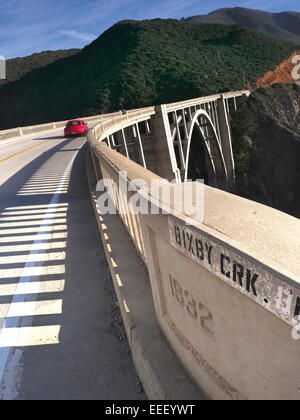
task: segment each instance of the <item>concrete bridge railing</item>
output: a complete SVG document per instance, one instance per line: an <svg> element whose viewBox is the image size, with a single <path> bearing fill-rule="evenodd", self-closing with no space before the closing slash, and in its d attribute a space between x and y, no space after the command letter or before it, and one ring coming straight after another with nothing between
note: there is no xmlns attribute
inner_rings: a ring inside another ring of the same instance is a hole
<svg viewBox="0 0 300 420"><path fill-rule="evenodd" d="M235 169L233 156L230 123L231 111L236 110L239 105L250 93L249 91L240 91L208 96L201 98L137 110L125 111L123 115L107 121L105 125L99 124L94 131L94 138L103 140L111 147L136 162L156 173L169 181L184 182L198 178L205 178L208 184L225 190L232 190L235 180ZM194 149L202 151L197 154L193 153Z"/></svg>
<svg viewBox="0 0 300 420"><path fill-rule="evenodd" d="M2 141L19 138L35 133L41 133L50 130L54 129L63 128L69 120L64 120L66 121L52 122L30 126L19 127L11 129L5 130L0 131L0 145ZM99 120L103 119L103 115L97 115L95 116L80 118L86 120L87 122L92 121ZM114 117L121 115L121 111L116 113L108 114L106 116L107 118Z"/></svg>
<svg viewBox="0 0 300 420"><path fill-rule="evenodd" d="M186 184L181 182L171 183L162 180L159 174L149 170L140 161L135 162L129 158L142 159L143 141L150 142L146 123L149 123L151 141L155 142L153 122L157 117L156 108L121 116L114 120L107 120L88 133L97 180L107 179L107 192L116 191L111 197L126 228L148 271L157 320L171 347L192 379L209 398L218 399L300 399L300 367L299 363L300 313L300 221L286 214L215 188L195 182L190 183L188 193L185 197L182 190ZM139 198L142 211L132 211L133 203L137 203L136 193ZM124 139L127 131L132 135L126 146ZM145 134L139 135L137 129L142 126ZM140 147L140 155L132 153ZM167 184L168 195L164 194L164 188ZM109 189L114 184L116 189Z"/></svg>
<svg viewBox="0 0 300 420"><path fill-rule="evenodd" d="M300 368L299 364L300 326L300 221L283 213L229 193L231 184L234 180L234 162L231 145L230 114L250 92L233 92L153 107L84 118L88 121L99 120L99 124L88 133L97 180L107 179L107 191L113 191L112 200L130 237L148 272L156 318L167 340L188 374L206 396L215 399L300 399ZM66 121L0 131L0 142L65 126ZM191 162L196 172L200 170L193 158L199 145L205 158L201 163L205 166L207 186L190 181L187 196L184 192ZM136 212L135 205L139 201L141 210Z"/></svg>

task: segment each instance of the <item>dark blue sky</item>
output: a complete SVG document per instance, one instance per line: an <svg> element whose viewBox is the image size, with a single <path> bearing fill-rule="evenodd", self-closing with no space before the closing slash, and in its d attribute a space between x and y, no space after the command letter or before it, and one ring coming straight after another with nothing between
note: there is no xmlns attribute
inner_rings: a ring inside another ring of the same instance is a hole
<svg viewBox="0 0 300 420"><path fill-rule="evenodd" d="M229 0L202 1L198 0L55 0L6 0L1 2L0 17L0 54L7 58L29 55L33 53L48 50L75 48L80 48L88 44L113 24L121 20L128 19L178 18L207 13L219 8L240 6L273 12L288 11L295 11L300 12L300 0L247 0L236 2Z"/></svg>

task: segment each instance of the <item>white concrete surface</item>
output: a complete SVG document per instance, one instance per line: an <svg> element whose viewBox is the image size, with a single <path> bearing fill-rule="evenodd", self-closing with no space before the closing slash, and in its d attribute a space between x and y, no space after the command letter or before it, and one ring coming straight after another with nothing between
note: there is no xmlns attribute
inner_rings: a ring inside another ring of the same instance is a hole
<svg viewBox="0 0 300 420"><path fill-rule="evenodd" d="M94 217L86 180L85 162L86 138L64 139L62 129L16 140L0 146L0 398L21 400L60 399L145 399L127 346L120 341L119 327L114 318L110 288L110 277L101 242Z"/></svg>
<svg viewBox="0 0 300 420"><path fill-rule="evenodd" d="M204 186L204 218L199 218L190 211L202 204L195 200L196 194L190 194L191 201L178 209L179 200L173 199L169 208L162 195L144 188L138 189L149 210L153 205L160 209L160 214L148 214L134 215L129 211L131 198L124 187L117 193L119 209L128 209L122 213L122 219L134 244L139 251L148 269L158 323L171 347L190 376L209 399L272 399L276 400L299 399L299 338L296 317L300 310L300 281L299 276L300 220L263 205L208 186ZM127 183L131 185L131 192L143 181L143 185L150 187L152 180L158 176L101 143L92 149L99 174L118 183L118 173L126 171ZM170 197L175 197L174 191L181 184L172 184ZM191 183L192 187L196 188L197 183Z"/></svg>

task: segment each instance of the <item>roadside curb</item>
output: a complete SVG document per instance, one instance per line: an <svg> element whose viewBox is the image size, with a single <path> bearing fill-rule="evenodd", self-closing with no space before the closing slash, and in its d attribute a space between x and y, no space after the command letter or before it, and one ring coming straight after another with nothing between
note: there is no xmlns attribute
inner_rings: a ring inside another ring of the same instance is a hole
<svg viewBox="0 0 300 420"><path fill-rule="evenodd" d="M100 215L97 206L97 199L100 194L96 192L96 179L93 167L90 149L86 150L86 171L90 194L102 241L118 301L134 364L144 388L145 394L149 400L204 400L205 398L199 389L190 378L171 349L157 322L148 272L137 252L119 216L115 215Z"/></svg>

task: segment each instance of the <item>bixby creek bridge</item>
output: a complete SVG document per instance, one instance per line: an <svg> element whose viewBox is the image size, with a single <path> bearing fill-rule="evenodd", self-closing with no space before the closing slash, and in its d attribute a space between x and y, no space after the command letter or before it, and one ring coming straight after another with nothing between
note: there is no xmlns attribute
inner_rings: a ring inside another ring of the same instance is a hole
<svg viewBox="0 0 300 420"><path fill-rule="evenodd" d="M89 122L88 143L85 138L66 139L61 136L65 121L0 131L0 375L2 399L142 399L142 393L137 390L136 371L148 399L172 400L231 399L300 399L300 362L299 358L300 316L300 220L263 205L234 195L235 167L230 126L231 114L249 97L250 91L237 91L174 103L85 118ZM108 279L110 275L131 352L130 356L118 338L122 335L120 323L113 321ZM104 212L101 204L113 201L116 212ZM156 211L134 211L133 202L144 208ZM169 196L161 192L167 184ZM181 193L188 186L188 194Z"/></svg>

